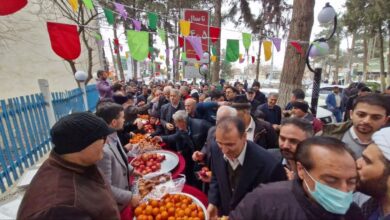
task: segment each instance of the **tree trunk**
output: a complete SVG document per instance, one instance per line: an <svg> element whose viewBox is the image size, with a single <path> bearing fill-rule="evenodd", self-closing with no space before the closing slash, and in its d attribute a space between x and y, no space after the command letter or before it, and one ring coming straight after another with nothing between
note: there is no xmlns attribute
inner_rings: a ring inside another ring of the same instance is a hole
<svg viewBox="0 0 390 220"><path fill-rule="evenodd" d="M220 47L221 41L219 38L215 44L216 49L216 53L215 56L217 57L216 62L214 62L212 69L212 83L218 83L219 81L220 63L221 59L220 58ZM214 3L215 8L214 23L213 25L216 27L221 27L221 18L222 18L221 14L222 0L215 0Z"/></svg>
<svg viewBox="0 0 390 220"><path fill-rule="evenodd" d="M85 31L82 32L82 37L84 44L87 49L88 59L88 63L87 78L85 82L85 85L89 84L88 83L92 78L92 72L93 60L92 51L93 51L90 45L88 44L88 40L86 36Z"/></svg>
<svg viewBox="0 0 390 220"><path fill-rule="evenodd" d="M299 54L293 46L289 45L287 47L285 55L282 73L280 78L279 93L278 104L284 107L289 100L292 92L296 88L300 88L302 85L302 80L304 73L306 63L304 54L306 54L309 44L303 44L302 47L303 51L303 55ZM288 41L293 40L309 41L313 24L314 8L315 1L311 0L294 0L293 5L293 10Z"/></svg>
<svg viewBox="0 0 390 220"><path fill-rule="evenodd" d="M76 63L72 60L66 60L69 64L71 68L73 76L75 75L73 74L75 74L77 70L75 64Z"/></svg>
<svg viewBox="0 0 390 220"><path fill-rule="evenodd" d="M378 26L379 31L379 35L380 51L380 74L381 88L381 92L384 92L386 88L385 74L384 65L384 52L383 37L382 22L380 22Z"/></svg>
<svg viewBox="0 0 390 220"><path fill-rule="evenodd" d="M350 53L349 56L349 73L346 75L345 84L349 85L351 82L351 78L353 71L352 67L354 55L355 46L356 38L356 32L354 32L352 36L352 40L351 45L349 52Z"/></svg>
<svg viewBox="0 0 390 220"><path fill-rule="evenodd" d="M336 52L335 69L335 71L333 77L333 81L337 83L338 85L339 80L338 75L339 77L339 64L340 48L340 41L339 34L337 34Z"/></svg>
<svg viewBox="0 0 390 220"><path fill-rule="evenodd" d="M175 78L171 77L171 73L172 69L170 68L170 64L169 57L167 53L165 53L165 61L166 66L167 70L167 76L168 80L175 80L173 79ZM169 48L169 40L167 35L165 38L165 43L166 51L164 51L170 53ZM168 33L167 26L169 25L167 20L165 20L165 23L164 28L166 33ZM169 12L169 7L168 10Z"/></svg>
<svg viewBox="0 0 390 220"><path fill-rule="evenodd" d="M114 51L117 52L116 55L117 65L119 72L120 78L121 80L125 80L123 68L121 60L120 53L119 45L118 45L114 43ZM114 39L118 39L117 35L117 31L116 26L117 28L117 24L115 21L113 30L114 34Z"/></svg>
<svg viewBox="0 0 390 220"><path fill-rule="evenodd" d="M363 65L363 82L366 82L368 77L368 40L366 34L364 35L363 44L364 48Z"/></svg>
<svg viewBox="0 0 390 220"><path fill-rule="evenodd" d="M260 69L260 57L261 53L262 39L260 39L259 42L259 48L257 56L256 69L256 81L259 81ZM260 36L262 36L262 32L261 31Z"/></svg>

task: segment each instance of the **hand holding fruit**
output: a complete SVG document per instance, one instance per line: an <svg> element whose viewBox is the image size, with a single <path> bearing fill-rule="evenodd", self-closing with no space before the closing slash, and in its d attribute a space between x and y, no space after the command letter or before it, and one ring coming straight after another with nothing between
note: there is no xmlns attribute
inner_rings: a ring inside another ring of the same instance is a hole
<svg viewBox="0 0 390 220"><path fill-rule="evenodd" d="M193 161L199 161L197 162L203 161L204 157L204 153L203 153L199 151L195 151L192 156Z"/></svg>
<svg viewBox="0 0 390 220"><path fill-rule="evenodd" d="M202 182L206 182L207 183L211 182L212 173L209 169L208 167L204 167L197 173L199 174L199 178Z"/></svg>
<svg viewBox="0 0 390 220"><path fill-rule="evenodd" d="M138 195L134 195L134 193L130 201L130 206L132 207L136 207L138 206L141 199L142 198Z"/></svg>
<svg viewBox="0 0 390 220"><path fill-rule="evenodd" d="M167 129L171 131L175 129L173 128L175 128L173 124L169 123L167 123L166 126Z"/></svg>

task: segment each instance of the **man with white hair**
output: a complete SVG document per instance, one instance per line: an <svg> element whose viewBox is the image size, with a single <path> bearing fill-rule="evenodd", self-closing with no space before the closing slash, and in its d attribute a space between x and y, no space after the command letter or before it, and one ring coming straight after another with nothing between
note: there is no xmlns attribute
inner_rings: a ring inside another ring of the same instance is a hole
<svg viewBox="0 0 390 220"><path fill-rule="evenodd" d="M158 141L163 141L173 148L178 152L182 154L186 160L186 170L185 172L188 182L193 185L196 180L194 174L193 166L193 162L191 158L192 153L196 150L200 150L206 141L207 136L207 132L211 126L211 124L204 120L200 119L190 118L185 110L179 110L174 113L172 117L176 128L177 128L175 133L171 135L157 136L153 138Z"/></svg>
<svg viewBox="0 0 390 220"><path fill-rule="evenodd" d="M184 105L181 101L180 91L176 89L170 89L169 103L166 104L161 107L160 116L161 124L162 124L166 134L173 134L175 131L175 127L173 124L173 114L179 110L184 110Z"/></svg>
<svg viewBox="0 0 390 220"><path fill-rule="evenodd" d="M390 220L390 128L382 128L382 129L374 133L372 137L373 142L362 152L362 157L357 160L357 166L359 178L358 189L361 192L371 196L372 198L362 205L362 210L367 220L376 219Z"/></svg>

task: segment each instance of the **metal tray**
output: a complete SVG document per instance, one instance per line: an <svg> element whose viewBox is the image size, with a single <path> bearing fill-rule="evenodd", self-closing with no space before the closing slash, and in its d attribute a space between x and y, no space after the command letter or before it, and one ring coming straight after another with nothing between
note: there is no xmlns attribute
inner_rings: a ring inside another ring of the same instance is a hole
<svg viewBox="0 0 390 220"><path fill-rule="evenodd" d="M163 174L167 173L174 169L179 163L179 157L174 153L170 151L162 150L157 150L153 151L149 151L145 153L147 154L156 153L161 155L165 155L165 160L161 163L161 167L160 170L143 175L143 178L150 178ZM131 165L135 158L130 162Z"/></svg>

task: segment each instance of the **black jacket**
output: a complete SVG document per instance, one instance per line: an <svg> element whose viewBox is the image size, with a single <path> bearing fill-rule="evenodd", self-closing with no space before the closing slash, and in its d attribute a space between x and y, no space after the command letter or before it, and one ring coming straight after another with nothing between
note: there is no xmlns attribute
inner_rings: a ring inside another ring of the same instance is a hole
<svg viewBox="0 0 390 220"><path fill-rule="evenodd" d="M228 215L231 210L233 210L246 194L250 192L261 183L265 183L286 180L284 169L268 152L251 141L247 141L247 145L244 162L239 179L238 185L234 193L232 193L227 172L227 166L229 166L225 160L222 152L214 141L211 147L211 160L212 178L208 195L209 203L217 206L219 211L219 215Z"/></svg>
<svg viewBox="0 0 390 220"><path fill-rule="evenodd" d="M254 99L255 99L261 103L259 104L263 104L267 102L266 96L264 95L265 94L259 91L256 91L256 94Z"/></svg>
<svg viewBox="0 0 390 220"><path fill-rule="evenodd" d="M172 134L173 132L168 131L166 128L166 124L169 123L173 124L173 119L172 117L175 112L179 110L184 110L184 104L181 102L179 102L178 107L175 109L171 104L171 103L164 104L161 108L160 115L160 121L165 131L165 134Z"/></svg>
<svg viewBox="0 0 390 220"><path fill-rule="evenodd" d="M305 220L360 220L364 219L361 211L356 204L353 203L345 215L339 215L333 214L327 211L319 205L308 198L303 190L301 180L295 180L291 181L286 181L268 184L262 184L260 185L250 193L249 192L236 208L236 209L229 214L229 219L236 220Z"/></svg>
<svg viewBox="0 0 390 220"><path fill-rule="evenodd" d="M265 121L260 120L252 117L255 122L256 128L255 126L254 142L258 145L266 149L275 148L279 147L278 146L278 138L276 133L271 124Z"/></svg>

